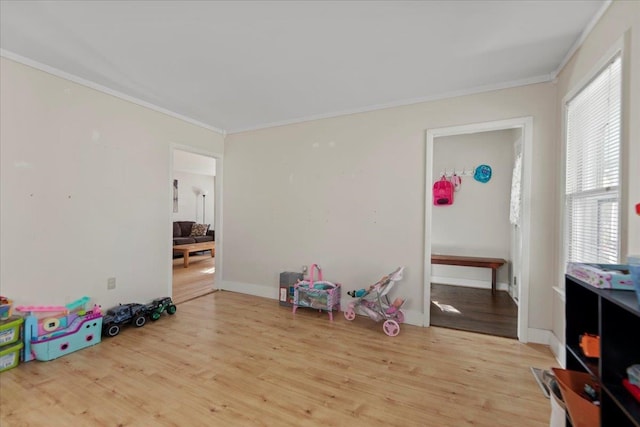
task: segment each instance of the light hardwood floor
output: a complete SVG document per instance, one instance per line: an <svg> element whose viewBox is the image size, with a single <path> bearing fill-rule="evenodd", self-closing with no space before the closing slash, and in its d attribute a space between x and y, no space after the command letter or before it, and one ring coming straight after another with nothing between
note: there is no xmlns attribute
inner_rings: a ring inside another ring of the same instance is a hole
<svg viewBox="0 0 640 427"><path fill-rule="evenodd" d="M173 259L173 292L172 299L176 304L181 303L212 292L215 290L214 282L215 258L211 257L210 252L206 251L203 255L194 254L190 256L189 263L189 267L184 268L183 262L183 258L179 258Z"/></svg>
<svg viewBox="0 0 640 427"><path fill-rule="evenodd" d="M404 325L398 337L386 337L379 323L360 317L349 323L340 314L332 324L326 315L302 308L296 315L276 301L224 291L220 291L180 304L176 313L140 328L127 327L116 337L104 340L99 344L50 362L30 362L0 374L0 426L261 426L548 426L550 407L530 372L529 366L548 367L556 363L547 347L521 344L515 340L435 327L423 328Z"/></svg>

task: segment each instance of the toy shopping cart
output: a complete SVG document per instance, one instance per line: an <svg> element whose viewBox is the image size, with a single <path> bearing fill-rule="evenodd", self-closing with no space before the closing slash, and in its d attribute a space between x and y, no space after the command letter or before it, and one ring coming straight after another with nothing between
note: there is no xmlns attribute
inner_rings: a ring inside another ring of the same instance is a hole
<svg viewBox="0 0 640 427"><path fill-rule="evenodd" d="M350 321L355 319L356 314L366 315L377 322L384 320L383 327L383 331L389 336L395 336L399 334L400 330L400 323L404 323L404 313L400 310L405 301L401 299L397 299L392 303L389 299L388 294L396 282L402 279L404 267L399 267L391 273L383 277L377 282L366 289L348 292L350 296L357 298L350 303L344 313L345 318Z"/></svg>

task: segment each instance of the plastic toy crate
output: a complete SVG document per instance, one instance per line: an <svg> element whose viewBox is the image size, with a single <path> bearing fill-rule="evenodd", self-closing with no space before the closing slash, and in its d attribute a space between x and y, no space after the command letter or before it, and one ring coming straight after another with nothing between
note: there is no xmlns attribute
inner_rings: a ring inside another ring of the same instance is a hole
<svg viewBox="0 0 640 427"><path fill-rule="evenodd" d="M0 348L0 372L6 371L15 367L19 364L20 356L20 352L24 343L20 342L14 345L8 345Z"/></svg>
<svg viewBox="0 0 640 427"><path fill-rule="evenodd" d="M310 279L299 282L294 285L293 313L295 313L298 307L304 307L327 311L329 315L330 320L333 320L332 310L340 310L341 285L338 283L327 282L322 280L322 272L316 264L313 264L310 269ZM314 281L314 268L318 273L318 281Z"/></svg>
<svg viewBox="0 0 640 427"><path fill-rule="evenodd" d="M295 287L294 292L294 305L322 310L331 311L339 308L340 300L340 284L327 284L324 282L315 282L310 289L309 283L303 283Z"/></svg>
<svg viewBox="0 0 640 427"><path fill-rule="evenodd" d="M567 263L567 274L580 280L597 288L607 289L634 290L634 287L631 275L629 271L629 265L611 264L595 264L573 263Z"/></svg>
<svg viewBox="0 0 640 427"><path fill-rule="evenodd" d="M0 321L0 347L11 344L17 341L20 337L20 328L24 320L21 316L11 316L9 319Z"/></svg>
<svg viewBox="0 0 640 427"><path fill-rule="evenodd" d="M101 342L102 323L103 319L102 314L88 314L81 318L76 319L77 325L72 324L67 332L39 339L32 339L30 345L32 353L35 355L35 359L41 361L49 361L81 349L97 344Z"/></svg>

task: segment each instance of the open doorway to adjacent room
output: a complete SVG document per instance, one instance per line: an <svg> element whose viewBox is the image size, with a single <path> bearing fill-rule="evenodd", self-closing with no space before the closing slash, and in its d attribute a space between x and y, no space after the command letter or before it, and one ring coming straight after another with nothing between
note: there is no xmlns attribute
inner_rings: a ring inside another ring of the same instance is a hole
<svg viewBox="0 0 640 427"><path fill-rule="evenodd" d="M529 254L522 242L528 241L530 180L527 174L531 135L530 118L523 118L427 131L427 204L425 224L425 324L446 327L527 340L528 282ZM455 184L451 203L434 204L434 184L443 179Z"/></svg>
<svg viewBox="0 0 640 427"><path fill-rule="evenodd" d="M215 229L216 207L215 199L216 158L173 148L173 168L172 172L173 188L172 219L173 232L172 269L172 295L175 303L180 303L215 291L214 277L215 273Z"/></svg>

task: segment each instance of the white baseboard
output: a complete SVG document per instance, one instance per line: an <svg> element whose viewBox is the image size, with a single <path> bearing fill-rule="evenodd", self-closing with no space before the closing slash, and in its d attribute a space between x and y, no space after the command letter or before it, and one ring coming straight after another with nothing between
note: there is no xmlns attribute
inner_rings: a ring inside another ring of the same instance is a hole
<svg viewBox="0 0 640 427"><path fill-rule="evenodd" d="M408 310L402 309L403 314L404 313L405 317L405 321L404 323L416 326L420 326L420 327L424 326L424 317L422 313L422 312L414 310Z"/></svg>
<svg viewBox="0 0 640 427"><path fill-rule="evenodd" d="M443 284L445 285L460 286L487 289L491 289L491 282L485 280L467 279L463 279L450 277L436 276L431 276L431 283ZM508 284L503 282L497 282L496 285L497 290L508 291Z"/></svg>
<svg viewBox="0 0 640 427"><path fill-rule="evenodd" d="M566 368L566 352L565 345L552 333L550 337L549 345L551 350L559 364L562 368Z"/></svg>
<svg viewBox="0 0 640 427"><path fill-rule="evenodd" d="M272 299L279 299L279 286L269 286L254 284L224 280L218 285L219 289L241 293L256 296Z"/></svg>
<svg viewBox="0 0 640 427"><path fill-rule="evenodd" d="M547 330L540 329L528 328L527 333L527 342L548 345L550 344L551 335L551 331Z"/></svg>
<svg viewBox="0 0 640 427"><path fill-rule="evenodd" d="M548 346L555 357L560 366L564 368L565 366L565 346L559 340L552 331L548 330L529 328L527 332L528 334L528 342L546 345Z"/></svg>

